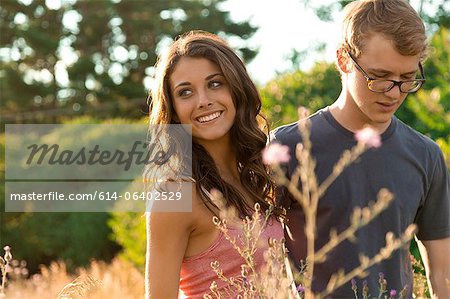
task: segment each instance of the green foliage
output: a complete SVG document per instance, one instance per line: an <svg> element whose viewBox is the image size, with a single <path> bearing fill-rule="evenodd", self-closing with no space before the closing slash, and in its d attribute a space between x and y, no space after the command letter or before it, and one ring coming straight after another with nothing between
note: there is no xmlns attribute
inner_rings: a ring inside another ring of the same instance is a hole
<svg viewBox="0 0 450 299"><path fill-rule="evenodd" d="M280 75L275 79L266 84L260 91L262 96L264 113L271 121L271 127L275 127L298 119L297 110L299 106L305 106L313 112L330 104L336 99L340 91L340 78L333 64L323 63L316 63L311 70L307 71L298 70Z"/></svg>
<svg viewBox="0 0 450 299"><path fill-rule="evenodd" d="M0 134L0 244L7 245L4 241L4 233L5 213L2 212L5 211L5 203L4 199L5 189L5 136L4 134Z"/></svg>
<svg viewBox="0 0 450 299"><path fill-rule="evenodd" d="M201 29L216 33L226 38L231 37L239 42L240 51L244 59L248 61L256 55L256 51L247 46L245 41L257 30L247 22L234 23L230 18L229 12L221 10L220 5L226 0L201 0L185 1L181 0L125 1L102 0L90 1L80 1L62 0L59 8L50 9L45 0L34 0L28 5L19 0L3 0L0 9L1 22L0 48L5 50L0 60L1 72L0 98L5 115L1 122L20 123L31 120L35 122L58 122L61 116L74 116L82 114L89 114L99 118L106 118L126 115L131 118L138 118L144 115L146 109L145 100L147 93L143 83L144 78L150 79L157 54L163 46L183 32L194 29ZM45 111L38 113L20 113L39 111Z"/></svg>
<svg viewBox="0 0 450 299"><path fill-rule="evenodd" d="M57 260L63 260L73 269L78 266L86 266L91 259L96 259L110 261L120 247L109 239L111 232L110 228L107 226L107 222L110 217L107 213L5 213L1 229L2 233L2 240L3 244L10 244L14 249L16 258L26 260L31 271L37 271L39 264L48 264L52 261Z"/></svg>
<svg viewBox="0 0 450 299"><path fill-rule="evenodd" d="M86 265L90 259L96 257L108 260L113 256L115 250L111 250L112 242L107 237L110 233L106 224L107 214L91 213L4 213L5 207L5 170L4 166L5 148L5 137L2 133L0 142L1 162L0 167L1 180L0 207L0 244L10 244L14 249L16 259L27 259L29 270L36 271L39 265L58 259L65 259L69 265Z"/></svg>
<svg viewBox="0 0 450 299"><path fill-rule="evenodd" d="M55 79L55 69L58 58L58 51L59 41L63 33L62 21L64 10L54 10L46 9L44 0L34 1L29 5L25 5L21 2L10 0L4 0L0 9L0 15L5 16L5 22L1 25L0 47L5 48L16 54L0 61L2 69L1 75L6 82L1 85L1 99L8 111L12 113L18 111L33 111L39 106L51 108L57 107L57 98L58 84ZM46 79L41 81L42 75L45 70ZM15 102L19 101L20 105L14 106Z"/></svg>
<svg viewBox="0 0 450 299"><path fill-rule="evenodd" d="M125 259L131 262L143 272L144 270L146 251L146 235L145 216L143 213L117 212L112 214L112 216L108 223L112 230L113 231L114 241L121 245L123 249L119 255Z"/></svg>
<svg viewBox="0 0 450 299"><path fill-rule="evenodd" d="M401 108L397 113L398 117L417 130L427 135L438 143L443 152L449 167L450 167L450 87L448 83L450 80L450 29L446 28L442 28L433 35L430 43L431 53L424 66L425 70L426 83L420 91L413 95L409 96Z"/></svg>
<svg viewBox="0 0 450 299"><path fill-rule="evenodd" d="M420 16L431 29L433 32L438 27L450 28L450 12L447 0L422 0L411 3ZM325 5L317 4L310 0L299 0L304 3L306 7L311 8L320 20L327 22L332 22L335 18L333 14L337 11L341 11L344 7L355 0L343 0L333 1L333 3Z"/></svg>
<svg viewBox="0 0 450 299"><path fill-rule="evenodd" d="M108 225L114 216L108 213L4 213L5 195L5 162L5 137L3 133L0 137L0 173L2 183L0 187L0 243L12 245L16 259L24 259L28 262L28 266L31 271L37 271L40 264L48 264L54 260L64 260L72 270L78 266L87 265L91 259L96 259L109 261L119 252L120 246L117 242L127 246L124 251L124 255L132 261L139 259L136 255L128 254L129 246L139 246L134 241L126 242L135 238L133 229L134 223L128 224L122 223L120 228ZM71 133L72 126L65 126L58 131L53 132L51 136L46 136L45 141L56 140L62 147L69 148L80 141L84 144L93 139L103 145L107 144L108 137L93 129L82 141ZM103 122L88 116L70 120L65 123L78 124L84 124L107 123L120 124L141 123L145 129L145 120L133 121L125 119L111 119ZM132 217L123 212L125 216L119 221L124 221ZM140 262L146 257L143 253ZM119 132L126 136L128 132ZM127 240L127 232L131 238ZM143 236L145 241L145 232Z"/></svg>

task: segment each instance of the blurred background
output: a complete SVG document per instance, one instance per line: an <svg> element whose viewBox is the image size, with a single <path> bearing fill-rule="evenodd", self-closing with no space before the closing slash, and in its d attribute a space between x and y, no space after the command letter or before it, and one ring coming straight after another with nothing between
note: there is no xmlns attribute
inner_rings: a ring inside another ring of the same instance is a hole
<svg viewBox="0 0 450 299"><path fill-rule="evenodd" d="M339 18L343 7L351 1L280 0L276 2L259 0L44 0L0 0L0 155L1 182L0 191L0 246L10 245L16 262L16 278L26 279L39 272L43 265L48 273L61 273L60 286L66 284L75 270L87 267L103 273L129 269L123 280L132 279L129 287L143 286L142 277L145 255L145 219L137 213L4 213L4 124L35 123L144 123L148 113L147 94L152 85L153 67L157 56L178 35L191 29L200 29L215 33L226 39L236 50L245 62L262 95L264 112L270 121L272 128L296 120L298 106L304 106L315 111L333 102L340 92L340 80L332 59L339 35ZM409 96L397 114L400 119L439 143L450 166L450 0L415 0L410 1L425 21L431 47L430 55L424 65L427 82L419 92ZM60 284L52 283L56 290Z"/></svg>

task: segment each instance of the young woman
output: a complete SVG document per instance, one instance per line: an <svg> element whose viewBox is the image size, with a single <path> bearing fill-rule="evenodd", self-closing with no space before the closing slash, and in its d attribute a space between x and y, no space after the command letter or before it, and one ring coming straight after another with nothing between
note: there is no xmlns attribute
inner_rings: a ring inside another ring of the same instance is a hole
<svg viewBox="0 0 450 299"><path fill-rule="evenodd" d="M210 266L211 262L218 261L226 278L241 276L241 265L246 263L212 222L213 215L219 215L219 210L207 194L214 188L222 193L227 205L235 207L241 217L251 216L255 202L266 210L271 203L273 188L268 172L262 162L261 151L266 146L267 136L258 125L258 121L263 119L260 115L261 101L256 88L249 77L243 63L231 48L220 38L210 33L196 31L185 34L173 43L166 56L160 57L156 67L156 84L152 94L150 125L177 124L189 124L192 129L192 178L193 182L192 213L165 213L155 212L147 214L146 298L175 298L180 295L190 298L203 298L204 294L210 292L210 283L215 280L220 291L226 289L226 284L220 281ZM283 232L279 222L273 219L260 235L267 245L267 238L282 239ZM258 268L265 264L263 256L264 248L259 248L254 256ZM239 236L240 230L236 227L229 230L232 236Z"/></svg>

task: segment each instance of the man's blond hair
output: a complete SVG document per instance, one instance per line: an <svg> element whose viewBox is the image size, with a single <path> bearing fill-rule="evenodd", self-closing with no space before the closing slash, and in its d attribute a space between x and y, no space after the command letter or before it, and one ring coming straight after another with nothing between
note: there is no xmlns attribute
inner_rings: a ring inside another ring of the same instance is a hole
<svg viewBox="0 0 450 299"><path fill-rule="evenodd" d="M420 55L421 60L425 59L427 52L427 39L423 22L417 13L406 0L362 0L352 2L345 7L342 34L341 48L345 49L358 58L364 49L365 43L373 34L381 34L393 42L394 47L401 55L408 56Z"/></svg>

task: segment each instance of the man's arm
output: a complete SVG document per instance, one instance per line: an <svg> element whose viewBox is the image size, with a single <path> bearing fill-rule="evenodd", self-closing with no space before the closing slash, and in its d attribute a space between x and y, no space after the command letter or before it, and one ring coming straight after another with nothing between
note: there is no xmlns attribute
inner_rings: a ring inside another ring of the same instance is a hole
<svg viewBox="0 0 450 299"><path fill-rule="evenodd" d="M434 298L442 298L440 299L450 298L450 290L447 281L450 281L450 236L449 238L434 240L423 241L417 240L418 245L425 268L431 297Z"/></svg>

